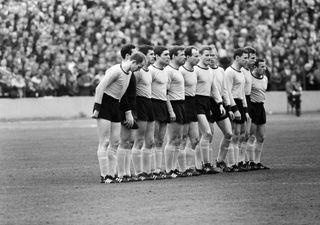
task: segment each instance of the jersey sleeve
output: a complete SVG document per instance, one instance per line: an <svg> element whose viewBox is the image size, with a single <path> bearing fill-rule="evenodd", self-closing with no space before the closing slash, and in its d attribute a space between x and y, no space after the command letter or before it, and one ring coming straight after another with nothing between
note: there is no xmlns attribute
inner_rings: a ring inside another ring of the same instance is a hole
<svg viewBox="0 0 320 225"><path fill-rule="evenodd" d="M225 84L228 94L230 102L231 107L232 106L235 106L236 104L234 100L234 98L232 94L232 93L231 89L232 91L233 81L233 73L227 70L225 72Z"/></svg>
<svg viewBox="0 0 320 225"><path fill-rule="evenodd" d="M107 87L117 79L118 79L119 75L119 74L117 71L115 66L113 67L112 67L107 70L106 69L105 75L100 82L96 88L95 101L97 103L101 104L102 100L103 94Z"/></svg>
<svg viewBox="0 0 320 225"><path fill-rule="evenodd" d="M120 109L125 112L131 110L131 111L135 111L136 107L136 78L134 74L133 74L130 79L128 87L121 99L120 102Z"/></svg>

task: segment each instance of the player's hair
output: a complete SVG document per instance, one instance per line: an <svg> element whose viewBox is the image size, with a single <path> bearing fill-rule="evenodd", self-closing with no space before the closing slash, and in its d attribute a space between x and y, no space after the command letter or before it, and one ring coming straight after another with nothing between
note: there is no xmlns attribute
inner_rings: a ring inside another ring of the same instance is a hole
<svg viewBox="0 0 320 225"><path fill-rule="evenodd" d="M243 48L245 49L244 50L249 54L256 54L256 52L255 48L251 47L252 46L247 46Z"/></svg>
<svg viewBox="0 0 320 225"><path fill-rule="evenodd" d="M138 50L144 54L147 55L149 50L153 50L153 47L150 45L142 45L140 46L139 46Z"/></svg>
<svg viewBox="0 0 320 225"><path fill-rule="evenodd" d="M122 59L126 59L125 58L127 54L131 55L133 51L132 50L136 48L136 46L132 44L128 44L123 46L122 47L120 51L120 52Z"/></svg>
<svg viewBox="0 0 320 225"><path fill-rule="evenodd" d="M161 56L161 55L164 51L168 50L166 47L162 46L156 46L155 48L154 46L154 51L155 55Z"/></svg>
<svg viewBox="0 0 320 225"><path fill-rule="evenodd" d="M258 68L259 66L260 61L261 62L265 62L265 60L260 58L257 58L254 64L254 67Z"/></svg>
<svg viewBox="0 0 320 225"><path fill-rule="evenodd" d="M174 46L169 49L169 55L171 60L173 57L173 56L177 56L179 51L184 51L184 47L180 46Z"/></svg>
<svg viewBox="0 0 320 225"><path fill-rule="evenodd" d="M210 51L213 49L209 46L204 46L200 48L199 52L202 56L205 50L206 52L207 50Z"/></svg>
<svg viewBox="0 0 320 225"><path fill-rule="evenodd" d="M244 54L248 54L243 48L239 48L234 51L234 55L233 57L235 60L238 55L240 57Z"/></svg>
<svg viewBox="0 0 320 225"><path fill-rule="evenodd" d="M189 47L185 48L184 52L186 57L188 56L192 56L192 51L193 49L197 50L197 48L193 46L187 46Z"/></svg>
<svg viewBox="0 0 320 225"><path fill-rule="evenodd" d="M135 60L137 64L140 64L145 62L145 55L143 53L139 52L137 52L133 53L130 57L130 60Z"/></svg>

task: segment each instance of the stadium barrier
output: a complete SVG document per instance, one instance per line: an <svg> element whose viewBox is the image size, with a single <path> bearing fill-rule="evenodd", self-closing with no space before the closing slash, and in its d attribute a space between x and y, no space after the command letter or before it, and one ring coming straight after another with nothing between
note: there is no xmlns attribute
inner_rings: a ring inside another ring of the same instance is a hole
<svg viewBox="0 0 320 225"><path fill-rule="evenodd" d="M0 120L4 121L9 120L20 120L43 119L63 119L86 118L90 117L92 110L94 101L94 97L90 96L91 97L54 97L32 98L10 99L5 99L7 98L0 99ZM267 113L271 114L273 113L278 114L287 112L287 97L285 92L267 92L265 106ZM307 112L320 112L320 91L304 91L302 95L302 113Z"/></svg>

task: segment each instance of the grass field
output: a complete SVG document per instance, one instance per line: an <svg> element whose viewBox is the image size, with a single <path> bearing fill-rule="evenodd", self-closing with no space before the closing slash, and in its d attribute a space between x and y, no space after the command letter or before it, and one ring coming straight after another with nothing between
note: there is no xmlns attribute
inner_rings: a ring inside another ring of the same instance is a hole
<svg viewBox="0 0 320 225"><path fill-rule="evenodd" d="M268 117L268 126L264 152L262 157L264 163L273 169L266 171L254 171L246 173L233 173L167 180L117 184L99 184L99 171L96 153L97 138L94 120L4 122L0 124L0 224L78 224L140 224L181 224L185 225L204 224L250 224L254 225L267 224L320 224L320 114L308 114L298 118L286 115L272 115ZM216 150L221 133L217 130L215 136Z"/></svg>

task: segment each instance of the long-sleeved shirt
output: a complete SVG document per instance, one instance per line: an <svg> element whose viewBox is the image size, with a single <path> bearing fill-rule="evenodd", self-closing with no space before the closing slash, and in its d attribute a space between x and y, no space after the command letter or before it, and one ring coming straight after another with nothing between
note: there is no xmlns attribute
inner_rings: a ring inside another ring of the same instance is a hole
<svg viewBox="0 0 320 225"><path fill-rule="evenodd" d="M95 100L96 103L101 103L103 94L103 92L112 97L120 101L121 98L127 89L132 74L131 72L127 73L122 69L121 64L116 64L110 68L105 72L105 76L102 79L97 88L101 89L101 93L96 93Z"/></svg>
<svg viewBox="0 0 320 225"><path fill-rule="evenodd" d="M175 100L183 100L185 99L185 95L184 80L182 73L177 69L173 68L173 67L169 65L164 68L164 70L167 74L168 72L168 88L167 92L168 98L170 101Z"/></svg>
<svg viewBox="0 0 320 225"><path fill-rule="evenodd" d="M216 81L216 84L219 92L223 99L224 104L227 105L231 105L229 94L227 89L225 80L224 69L220 67L215 67L217 68L211 68L213 73L213 76Z"/></svg>
<svg viewBox="0 0 320 225"><path fill-rule="evenodd" d="M251 94L252 84L252 78L251 71L247 69L242 67L241 70L244 75L245 79L245 83L244 88L245 95L249 95Z"/></svg>
<svg viewBox="0 0 320 225"><path fill-rule="evenodd" d="M222 102L222 98L218 90L215 79L213 79L213 73L211 69L207 68L203 68L197 65L194 68L197 75L197 82L196 91L196 95L199 95L211 97L218 103L220 103Z"/></svg>
<svg viewBox="0 0 320 225"><path fill-rule="evenodd" d="M182 65L179 69L179 70L182 74L184 79L185 95L186 96L195 96L197 83L197 76L194 70L189 70L187 69L183 66Z"/></svg>
<svg viewBox="0 0 320 225"><path fill-rule="evenodd" d="M267 89L268 82L268 78L265 76L259 77L255 77L253 74L252 77L252 88L250 98L251 102L259 103L264 102L265 102L265 93Z"/></svg>
<svg viewBox="0 0 320 225"><path fill-rule="evenodd" d="M231 66L229 66L226 70L225 72L226 84L230 94L231 94L230 98L237 99L241 99L244 107L248 107L247 106L244 89L245 80L244 75L241 71L235 69Z"/></svg>
<svg viewBox="0 0 320 225"><path fill-rule="evenodd" d="M160 100L167 101L167 93L168 77L168 73L162 69L156 68L155 66L151 65L149 67L152 77L152 83L151 87L152 91L152 98Z"/></svg>
<svg viewBox="0 0 320 225"><path fill-rule="evenodd" d="M146 70L142 69L138 71L134 73L134 74L136 78L136 95L148 98L151 98L152 96L152 91L151 87L152 83L152 76L150 70Z"/></svg>

